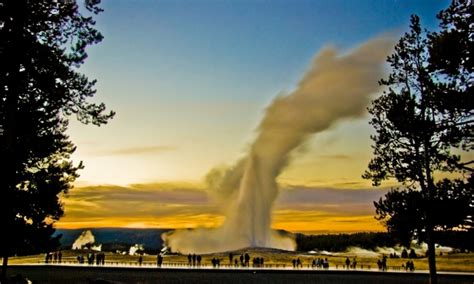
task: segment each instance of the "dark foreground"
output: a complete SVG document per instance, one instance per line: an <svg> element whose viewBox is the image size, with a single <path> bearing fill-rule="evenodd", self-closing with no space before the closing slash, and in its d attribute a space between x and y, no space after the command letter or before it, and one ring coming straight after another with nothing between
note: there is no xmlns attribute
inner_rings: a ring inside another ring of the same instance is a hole
<svg viewBox="0 0 474 284"><path fill-rule="evenodd" d="M165 269L131 268L91 267L45 266L10 266L7 273L11 277L20 274L35 283L145 283L266 283L346 283L350 284L365 283L428 283L428 275L424 273L407 273L385 272L359 271L288 270L218 269ZM440 274L439 283L474 283L474 275Z"/></svg>

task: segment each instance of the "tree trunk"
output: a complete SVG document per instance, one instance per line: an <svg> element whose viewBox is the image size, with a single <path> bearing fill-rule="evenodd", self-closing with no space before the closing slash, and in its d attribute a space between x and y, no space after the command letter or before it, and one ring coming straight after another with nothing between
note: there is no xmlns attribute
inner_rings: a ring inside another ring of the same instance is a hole
<svg viewBox="0 0 474 284"><path fill-rule="evenodd" d="M3 284L7 283L6 280L6 274L8 263L8 256L3 256L2 272L1 273L0 283Z"/></svg>
<svg viewBox="0 0 474 284"><path fill-rule="evenodd" d="M428 259L430 278L430 284L437 284L438 282L436 266L436 259L435 244L432 236L433 232L432 228L429 228L427 231L428 254Z"/></svg>

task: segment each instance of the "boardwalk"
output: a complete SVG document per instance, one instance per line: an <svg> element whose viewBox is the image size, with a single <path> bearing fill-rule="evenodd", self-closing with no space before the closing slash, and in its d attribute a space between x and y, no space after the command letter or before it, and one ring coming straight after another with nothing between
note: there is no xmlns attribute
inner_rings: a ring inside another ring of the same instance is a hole
<svg viewBox="0 0 474 284"><path fill-rule="evenodd" d="M350 284L365 283L427 283L428 279L427 273L423 272L407 273L403 272L382 272L371 270L347 270L337 269L322 270L314 269L262 268L258 269L250 268L218 268L218 269L203 267L197 269L169 266L162 268L158 268L150 266L127 266L123 265L111 266L59 265L35 265L18 265L10 266L8 272L10 276L20 274L37 283L346 283ZM463 274L444 273L440 275L440 283L467 283L472 284L474 280L474 274L467 273Z"/></svg>

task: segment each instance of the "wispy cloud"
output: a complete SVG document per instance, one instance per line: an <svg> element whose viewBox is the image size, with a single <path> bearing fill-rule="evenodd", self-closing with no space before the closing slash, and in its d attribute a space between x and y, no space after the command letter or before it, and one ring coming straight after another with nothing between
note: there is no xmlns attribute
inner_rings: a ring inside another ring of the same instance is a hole
<svg viewBox="0 0 474 284"><path fill-rule="evenodd" d="M147 146L143 147L132 147L106 150L102 152L102 155L135 155L152 154L156 154L173 151L177 150L177 147L173 146Z"/></svg>
<svg viewBox="0 0 474 284"><path fill-rule="evenodd" d="M348 155L340 154L333 154L331 155L319 155L316 157L321 159L338 160L349 160L354 158Z"/></svg>
<svg viewBox="0 0 474 284"><path fill-rule="evenodd" d="M178 228L186 228L200 226L210 227L222 224L224 217L221 211L213 202L201 185L183 182L179 183L151 183L135 184L127 186L107 185L77 187L71 190L69 194L64 198L66 214L57 225L64 228L93 227L126 227L130 226ZM352 231L358 228L367 228L371 230L380 230L380 226L373 218L374 210L372 202L379 199L388 189L340 189L317 187L291 186L283 185L274 210L273 227L296 231L308 230L313 231Z"/></svg>
<svg viewBox="0 0 474 284"><path fill-rule="evenodd" d="M292 187L286 190L282 190L277 200L276 205L276 210L285 210L283 209L304 211L325 212L329 214L335 214L340 216L361 215L373 215L374 212L373 201L377 200L386 193L389 189L344 189L303 187Z"/></svg>

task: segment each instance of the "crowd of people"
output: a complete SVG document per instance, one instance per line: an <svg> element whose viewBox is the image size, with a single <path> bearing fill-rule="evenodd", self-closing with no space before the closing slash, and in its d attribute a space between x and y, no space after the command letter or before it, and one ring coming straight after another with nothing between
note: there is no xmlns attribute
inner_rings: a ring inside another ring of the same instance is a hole
<svg viewBox="0 0 474 284"><path fill-rule="evenodd" d="M410 271L412 272L416 269L415 268L413 260L408 260L404 266L402 263L402 269L403 267L406 271Z"/></svg>
<svg viewBox="0 0 474 284"><path fill-rule="evenodd" d="M314 268L325 268L325 269L329 268L329 262L327 258L316 258L311 261L311 267ZM303 262L299 257L291 260L293 268L303 268Z"/></svg>
<svg viewBox="0 0 474 284"><path fill-rule="evenodd" d="M265 261L263 257L258 256L252 257L247 253L243 253L239 255L234 255L233 253L229 253L229 260L228 267L250 267L250 262L253 268L265 268ZM105 265L105 253L101 252L97 253L93 252L88 252L85 256L81 254L77 255L76 259L79 264L100 265ZM45 254L45 263L62 263L63 254L60 250L55 252L49 252ZM187 257L189 267L201 267L202 257L203 256L189 253ZM329 268L329 263L328 258L316 258L311 261L311 268ZM357 258L353 256L352 260L348 256L343 263L343 268L348 269L357 269ZM382 271L387 271L387 256L383 255L377 262L378 269ZM401 265L401 268L407 271L415 271L415 265L412 259ZM291 260L293 268L303 268L303 261L298 257ZM212 267L217 268L221 267L221 259L214 257L210 260ZM156 260L156 264L158 267L162 267L164 259L163 254L158 254ZM141 254L138 259L138 265L143 265L143 257Z"/></svg>
<svg viewBox="0 0 474 284"><path fill-rule="evenodd" d="M188 266L201 266L201 262L202 258L201 255L191 254L191 253L187 255L188 261Z"/></svg>
<svg viewBox="0 0 474 284"><path fill-rule="evenodd" d="M387 269L387 256L384 255L382 258L383 259L378 259L377 261L377 265L379 270L386 271Z"/></svg>
<svg viewBox="0 0 474 284"><path fill-rule="evenodd" d="M220 267L220 259L216 258L212 258L211 262L213 267L216 268Z"/></svg>
<svg viewBox="0 0 474 284"><path fill-rule="evenodd" d="M347 258L346 256L345 264L345 268L348 269L356 269L357 267L357 261L355 256L352 261L351 263L351 261L348 256Z"/></svg>
<svg viewBox="0 0 474 284"><path fill-rule="evenodd" d="M53 252L47 252L45 255L45 263L61 263L62 261L62 252L60 251L57 251Z"/></svg>
<svg viewBox="0 0 474 284"><path fill-rule="evenodd" d="M86 259L87 259L87 264L92 265L94 264L99 265L105 265L105 253L101 252L96 254L92 252L89 252L85 258L82 254L77 256L76 259L79 264L84 264Z"/></svg>
<svg viewBox="0 0 474 284"><path fill-rule="evenodd" d="M312 264L312 268L325 268L325 269L329 268L329 262L327 258L323 259L324 258L315 258L317 259L313 259Z"/></svg>

